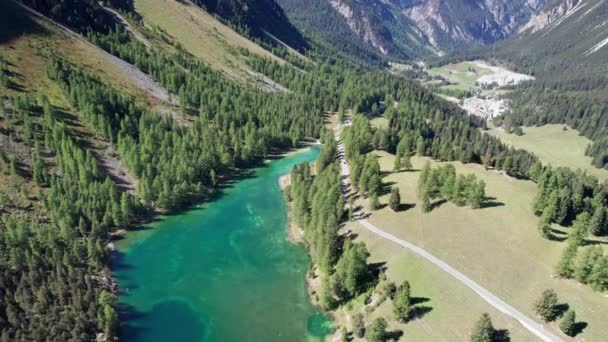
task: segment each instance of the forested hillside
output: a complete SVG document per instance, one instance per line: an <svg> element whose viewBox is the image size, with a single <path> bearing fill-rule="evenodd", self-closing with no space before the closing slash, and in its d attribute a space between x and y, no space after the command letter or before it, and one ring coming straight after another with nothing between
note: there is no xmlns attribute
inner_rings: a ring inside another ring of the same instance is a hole
<svg viewBox="0 0 608 342"><path fill-rule="evenodd" d="M278 2L286 12L290 18L303 34L309 37L314 41L323 46L323 48L342 55L347 58L354 57L363 61L376 64L381 62L382 58L378 51L361 40L349 27L345 19L325 0L311 0L306 2L297 0L278 0Z"/></svg>
<svg viewBox="0 0 608 342"><path fill-rule="evenodd" d="M515 125L542 125L550 123L564 123L576 129L595 143L587 152L593 159L593 164L599 168L608 167L608 104L606 100L608 93L608 27L605 20L608 15L608 3L597 0L586 0L572 1L556 0L548 3L526 26L522 27L517 35L488 49L473 51L464 55L466 59L485 57L495 58L510 63L516 70L536 76L537 80L518 87L510 96L513 100L512 117Z"/></svg>
<svg viewBox="0 0 608 342"><path fill-rule="evenodd" d="M355 124L345 135L348 157L353 166L353 180L363 196L377 197L382 184L379 163L369 151L373 148L398 154L400 162L414 152L438 160L482 164L518 178L529 178L539 183L539 200L533 210L543 218L540 233L547 234L550 223L568 224L592 215L596 235L606 234L605 188L590 176L542 166L533 154L508 147L484 132L486 122L437 97L418 83L388 73L372 64L382 64L384 59L360 42L335 13L307 24L305 16L294 20L299 27L315 26L304 34L321 42L308 57L297 57L279 44L272 46L273 54L241 36L238 48L226 43L227 56L221 56L223 66L241 63L254 77L279 86L270 90L234 77L233 69L217 67L147 17L139 14L134 3L127 0L98 1L26 0L20 2L43 14L44 18L10 0L0 3L0 255L0 336L2 341L72 341L111 340L118 336L119 317L129 317L129 309L116 305L118 286L111 277L112 238L158 214L173 212L217 197L221 187L274 153L298 147L305 140L322 138L324 145L315 172L306 164L293 169L291 190L296 222L303 228L313 259L323 271L321 305L330 309L361 294L376 280L367 267L366 245L339 240L337 232L344 215L336 143L324 125L327 113L353 111ZM202 0L197 3L248 35L266 41L268 32L295 49L306 49L308 44L273 1ZM372 131L366 116L384 115L389 126ZM570 118L596 133L590 122L596 111ZM580 280L603 290L603 276ZM409 309L409 284L402 288L405 312ZM473 206L479 205L479 193L463 201ZM300 4L283 0L295 12L301 10ZM597 83L587 94L604 89ZM328 6L318 8L320 13L334 11ZM201 36L194 34L193 47ZM214 27L213 35L224 35ZM64 24L76 33L55 24Z"/></svg>
<svg viewBox="0 0 608 342"><path fill-rule="evenodd" d="M323 131L323 112L349 108L365 112L378 108L382 101L393 98L413 109L421 117L454 112L464 120L463 113L433 96L415 83L338 59L320 54L316 63L301 63L302 71L290 65L243 51L250 67L287 86L290 92L267 92L227 78L190 54L157 31L146 31L149 41L163 41L163 48L149 45L121 26L70 19L64 2L36 3L38 10L84 33L89 41L137 68L178 99L178 112L165 116L151 109L148 103L127 92L113 79L105 79L86 60L72 59L64 52L54 50L53 35L41 32L57 30L49 23L20 35L7 36L2 47L2 112L0 117L2 145L2 185L27 184L29 195L2 187L2 209L0 269L4 275L0 290L4 299L0 304L0 325L4 340L42 340L47 337L60 340L91 340L97 336L116 337L119 315L109 268L110 252L105 246L116 230L130 227L154 212L176 210L212 196L217 185L277 149L289 148L306 138L318 138ZM114 176L126 177L109 168L102 157L91 148L100 144L115 152L108 156L136 181L129 193ZM7 22L17 25L43 20L10 2L2 4ZM32 49L34 61L23 70L15 52L26 57L20 49ZM102 13L98 3L78 3L87 14ZM431 147L435 134L429 131L423 134ZM474 131L478 122L465 125ZM27 201L23 206L11 205Z"/></svg>

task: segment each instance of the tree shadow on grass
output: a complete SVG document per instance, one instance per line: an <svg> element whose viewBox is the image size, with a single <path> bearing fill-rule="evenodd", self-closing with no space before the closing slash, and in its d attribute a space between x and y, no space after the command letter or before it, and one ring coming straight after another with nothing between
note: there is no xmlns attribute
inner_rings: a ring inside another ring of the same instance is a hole
<svg viewBox="0 0 608 342"><path fill-rule="evenodd" d="M421 306L417 306L413 307L408 318L408 321L419 319L420 319L433 310L433 308L429 306L423 306L425 305Z"/></svg>
<svg viewBox="0 0 608 342"><path fill-rule="evenodd" d="M548 239L552 241L561 242L565 241L568 237L568 234L565 233L561 231L551 228L550 229Z"/></svg>
<svg viewBox="0 0 608 342"><path fill-rule="evenodd" d="M500 342L507 342L511 341L510 334L508 330L506 329L499 329L495 331L495 332L493 341Z"/></svg>
<svg viewBox="0 0 608 342"><path fill-rule="evenodd" d="M415 305L424 303L430 301L430 299L425 297L412 297L410 302L411 302L412 305Z"/></svg>
<svg viewBox="0 0 608 342"><path fill-rule="evenodd" d="M398 184L395 182L389 181L391 182L385 182L383 183L379 192L379 196L385 195L390 193L393 185Z"/></svg>
<svg viewBox="0 0 608 342"><path fill-rule="evenodd" d="M480 209L483 209L497 207L505 206L506 205L502 202L490 200L485 200L482 204Z"/></svg>
<svg viewBox="0 0 608 342"><path fill-rule="evenodd" d="M449 201L445 200L447 199L443 199L436 201L432 203L431 204L431 211L437 208L438 208Z"/></svg>
<svg viewBox="0 0 608 342"><path fill-rule="evenodd" d="M555 306L556 314L555 318L558 319L562 317L569 309L569 304L565 303L560 303L562 304L558 304Z"/></svg>
<svg viewBox="0 0 608 342"><path fill-rule="evenodd" d="M585 246L602 245L608 245L608 241L592 239L585 239L582 244Z"/></svg>
<svg viewBox="0 0 608 342"><path fill-rule="evenodd" d="M584 322L578 322L574 324L573 337L577 335L583 331L588 325L588 323Z"/></svg>
<svg viewBox="0 0 608 342"><path fill-rule="evenodd" d="M403 204L399 204L399 206L396 212L401 212L406 211L410 209L412 209L416 207L416 204L414 203L401 203Z"/></svg>
<svg viewBox="0 0 608 342"><path fill-rule="evenodd" d="M388 341L398 341L404 335L403 331L399 330L395 330L387 332Z"/></svg>

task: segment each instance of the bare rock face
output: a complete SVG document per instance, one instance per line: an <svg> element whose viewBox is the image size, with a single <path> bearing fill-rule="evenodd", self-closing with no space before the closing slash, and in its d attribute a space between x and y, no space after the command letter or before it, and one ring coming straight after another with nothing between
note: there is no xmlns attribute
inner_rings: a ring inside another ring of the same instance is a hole
<svg viewBox="0 0 608 342"><path fill-rule="evenodd" d="M439 54L443 51L472 46L488 44L507 38L521 27L545 4L546 0L379 0L328 0L331 4L346 20L350 28L368 43L386 55L401 54L411 57L429 52Z"/></svg>
<svg viewBox="0 0 608 342"><path fill-rule="evenodd" d="M560 2L555 6L542 10L531 18L526 25L522 26L519 30L520 33L534 33L543 29L553 24L557 24L566 17L571 15L583 7L583 0L565 0Z"/></svg>

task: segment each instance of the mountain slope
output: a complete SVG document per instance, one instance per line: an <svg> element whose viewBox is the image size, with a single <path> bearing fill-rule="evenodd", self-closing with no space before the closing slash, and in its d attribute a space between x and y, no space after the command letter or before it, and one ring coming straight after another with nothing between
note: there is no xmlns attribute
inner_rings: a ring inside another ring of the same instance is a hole
<svg viewBox="0 0 608 342"><path fill-rule="evenodd" d="M308 47L307 43L298 30L292 25L280 6L273 0L194 0L193 2L198 5L205 8L210 13L216 14L233 25L252 36L257 38L268 39L267 32L274 36L294 49L301 51Z"/></svg>
<svg viewBox="0 0 608 342"><path fill-rule="evenodd" d="M549 3L526 25L522 27L517 35L488 49L482 50L481 56L491 57L510 62L517 70L536 75L537 81L524 85L511 94L513 105L511 117L516 125L568 124L595 143L587 150L587 155L593 157L593 164L598 167L608 167L608 75L608 0L554 0Z"/></svg>
<svg viewBox="0 0 608 342"><path fill-rule="evenodd" d="M519 33L496 47L497 57L509 60L519 67L529 72L549 78L558 78L563 80L564 72L573 77L605 74L608 70L608 5L608 1L602 0L557 0L549 3L524 26L519 29Z"/></svg>
<svg viewBox="0 0 608 342"><path fill-rule="evenodd" d="M351 31L357 34L360 40L387 56L406 58L419 58L474 46L489 44L506 38L515 32L544 4L546 0L462 0L450 1L428 0L321 0L330 5L346 22ZM315 21L311 19L306 20L298 19L307 16L311 18L320 16L319 7L315 2L297 2L293 0L278 0L289 16L296 21L308 25L307 29L314 30Z"/></svg>

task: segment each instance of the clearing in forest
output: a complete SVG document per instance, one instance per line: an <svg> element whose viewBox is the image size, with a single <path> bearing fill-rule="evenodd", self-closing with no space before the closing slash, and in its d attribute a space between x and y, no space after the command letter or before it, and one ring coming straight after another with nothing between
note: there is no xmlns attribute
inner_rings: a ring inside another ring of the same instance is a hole
<svg viewBox="0 0 608 342"><path fill-rule="evenodd" d="M539 127L523 127L524 134L520 136L506 133L503 129L495 128L488 132L515 148L524 149L537 155L543 162L548 163L555 167L560 166L570 167L575 170L579 168L588 172L588 174L595 176L602 180L608 179L608 170L595 168L591 163L593 158L584 155L587 146L593 142L585 137L580 135L576 130L561 124L549 124Z"/></svg>

